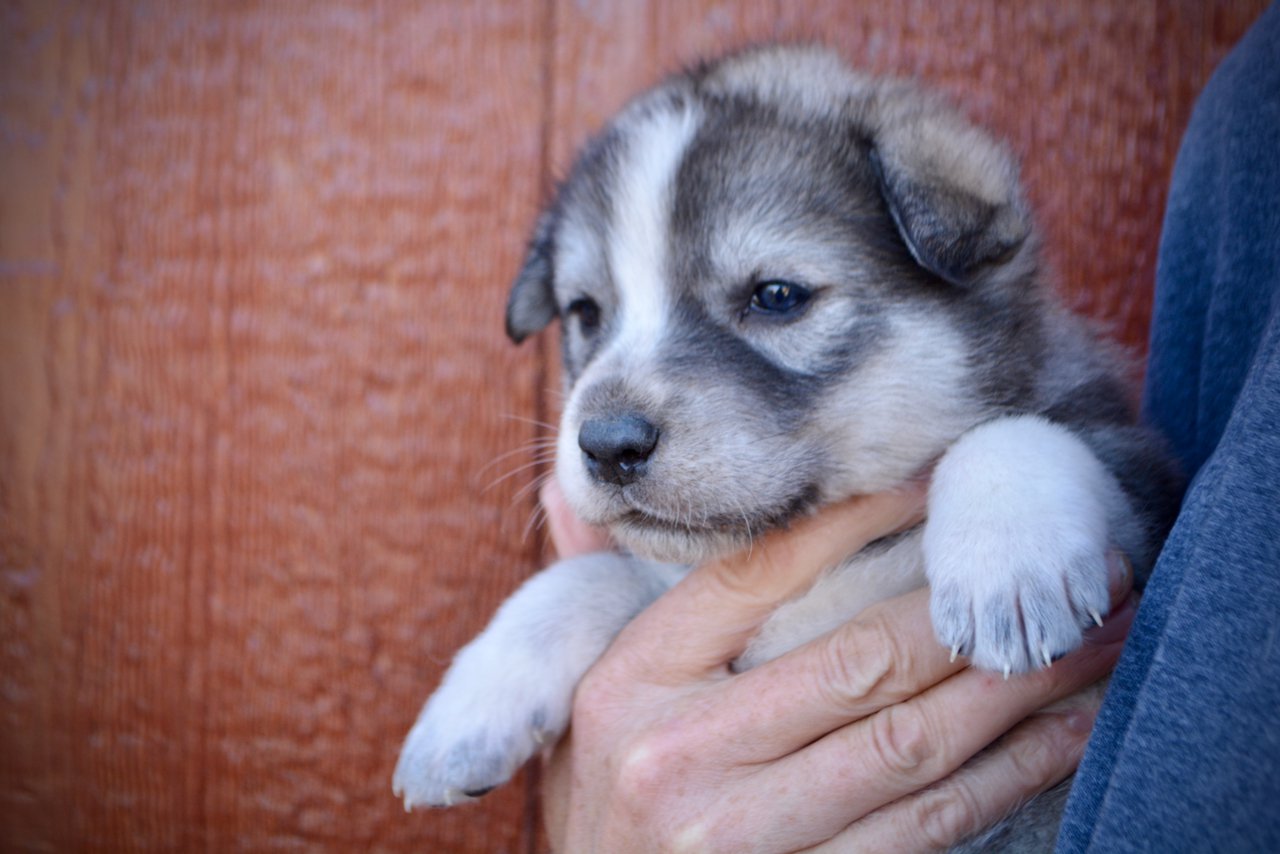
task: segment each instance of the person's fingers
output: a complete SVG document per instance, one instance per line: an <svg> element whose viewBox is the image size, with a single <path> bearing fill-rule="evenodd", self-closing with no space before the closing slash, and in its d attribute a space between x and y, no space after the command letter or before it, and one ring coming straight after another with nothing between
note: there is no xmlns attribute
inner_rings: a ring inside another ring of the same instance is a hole
<svg viewBox="0 0 1280 854"><path fill-rule="evenodd" d="M583 522L568 505L557 478L552 475L539 490L539 498L546 515L546 522L553 546L558 556L563 559L608 549L612 546L607 532Z"/></svg>
<svg viewBox="0 0 1280 854"><path fill-rule="evenodd" d="M948 652L936 641L929 615L929 589L923 588L866 609L847 624L771 662L744 673L722 685L720 701L704 712L707 719L721 721L736 736L730 751L741 761L762 762L784 756L847 724L916 695L967 666L963 660L952 661Z"/></svg>
<svg viewBox="0 0 1280 854"><path fill-rule="evenodd" d="M827 842L812 849L811 853L831 854L848 851L871 852L942 852L992 826L1034 797L1065 779L1075 770L1083 754L1102 696L1101 689L1083 692L1070 707L1036 713L1009 732L1002 740L954 773L934 785L893 802L854 823Z"/></svg>
<svg viewBox="0 0 1280 854"><path fill-rule="evenodd" d="M636 661L650 661L657 672L644 674L660 681L723 670L725 665L741 653L750 638L776 606L808 587L817 575L874 540L918 522L923 515L927 483L914 480L893 491L856 498L834 506L783 531L771 532L746 551L701 565L631 622L618 641L632 647ZM682 637L681 645L670 644L671 637Z"/></svg>
<svg viewBox="0 0 1280 854"><path fill-rule="evenodd" d="M794 651L723 684L719 701L701 711L708 725L715 721L739 735L728 751L739 761L762 762L784 756L840 727L916 695L968 666L964 659L954 660L936 639L929 616L928 589L920 589L869 608L841 627ZM1132 586L1132 573L1125 558L1117 552L1107 555L1112 608L1124 601Z"/></svg>
<svg viewBox="0 0 1280 854"><path fill-rule="evenodd" d="M1131 600L1119 608L1083 648L1054 663L1051 668L1007 680L996 674L968 669L934 686L912 701L888 707L863 720L836 731L801 750L762 768L753 787L754 796L769 801L769 808L790 817L792 825L813 829L815 842L840 831L849 821L945 777L1033 712L1097 681L1113 668L1135 611ZM822 798L813 798L812 780L826 781Z"/></svg>

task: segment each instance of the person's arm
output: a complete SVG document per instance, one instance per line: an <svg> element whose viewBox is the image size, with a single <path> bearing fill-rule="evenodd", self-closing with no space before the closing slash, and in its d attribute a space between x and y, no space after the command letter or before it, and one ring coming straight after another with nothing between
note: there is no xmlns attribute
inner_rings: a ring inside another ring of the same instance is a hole
<svg viewBox="0 0 1280 854"><path fill-rule="evenodd" d="M1070 775L1079 760L1096 711L1096 698L1064 711L1036 712L1098 680L1113 667L1133 613L1123 561L1112 558L1114 611L1105 627L1089 632L1086 646L1042 672L1008 680L953 662L933 637L925 589L871 608L842 628L769 664L736 676L727 667L769 612L844 555L919 518L924 488L856 499L759 542L748 552L701 566L632 622L585 678L576 696L570 732L548 762L543 800L553 849L563 852L651 850L791 851L805 849L917 851L944 848L999 820L1020 802ZM554 543L570 554L608 542L573 519L553 487L545 497ZM1006 733L1001 745L968 761Z"/></svg>

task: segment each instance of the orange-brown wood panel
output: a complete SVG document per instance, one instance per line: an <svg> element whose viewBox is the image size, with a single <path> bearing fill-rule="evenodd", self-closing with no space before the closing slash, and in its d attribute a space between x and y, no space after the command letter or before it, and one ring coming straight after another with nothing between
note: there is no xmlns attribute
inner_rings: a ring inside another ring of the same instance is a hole
<svg viewBox="0 0 1280 854"><path fill-rule="evenodd" d="M554 345L511 348L501 336L502 301L539 201L576 146L634 91L687 60L759 40L820 38L869 70L916 76L944 88L1019 152L1067 298L1140 348L1148 320L1156 238L1177 139L1206 75L1266 4L1261 0L1151 4L1069 0L870 3L551 0L484 3L25 2L0 6L0 848L22 850L326 850L529 851L544 848L528 778L465 810L404 816L388 788L398 742L449 658L540 559L538 536L526 534L533 469L499 480L533 454L492 461L546 433L534 421L555 410Z"/></svg>
<svg viewBox="0 0 1280 854"><path fill-rule="evenodd" d="M528 850L524 789L518 785L472 813L404 816L389 783L398 743L442 665L534 564L537 549L521 537L532 499L517 497L521 477L486 490L492 457L530 441L540 365L506 345L500 330L505 286L539 195L545 19L541 5L116 3L51 6L37 2L5 9L3 272L4 404L3 832L7 848L206 850L413 848L486 851Z"/></svg>

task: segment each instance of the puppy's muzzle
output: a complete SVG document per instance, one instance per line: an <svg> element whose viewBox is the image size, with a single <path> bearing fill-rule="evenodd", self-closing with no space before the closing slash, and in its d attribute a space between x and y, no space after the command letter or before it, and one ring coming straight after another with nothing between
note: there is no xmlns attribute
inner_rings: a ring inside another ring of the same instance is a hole
<svg viewBox="0 0 1280 854"><path fill-rule="evenodd" d="M644 476L648 467L648 462L659 440L659 431L651 422L638 415L629 413L617 416L591 419L582 424L579 433L579 445L583 452L587 471L595 480L622 486L632 483Z"/></svg>

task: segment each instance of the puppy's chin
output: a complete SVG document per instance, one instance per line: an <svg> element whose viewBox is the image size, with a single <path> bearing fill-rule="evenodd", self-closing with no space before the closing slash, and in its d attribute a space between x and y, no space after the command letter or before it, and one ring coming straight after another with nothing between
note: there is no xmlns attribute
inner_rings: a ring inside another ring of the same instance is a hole
<svg viewBox="0 0 1280 854"><path fill-rule="evenodd" d="M809 485L791 499L769 507L767 511L745 509L736 513L677 521L636 507L634 501L583 501L584 496L567 489L566 497L579 516L591 524L608 529L615 542L637 556L666 563L695 564L747 549L753 541L773 529L788 527L793 520L811 514L823 501L817 486Z"/></svg>
<svg viewBox="0 0 1280 854"><path fill-rule="evenodd" d="M609 527L615 541L638 556L666 563L696 564L746 548L751 542L746 531L733 528L694 530L627 519L612 523Z"/></svg>

